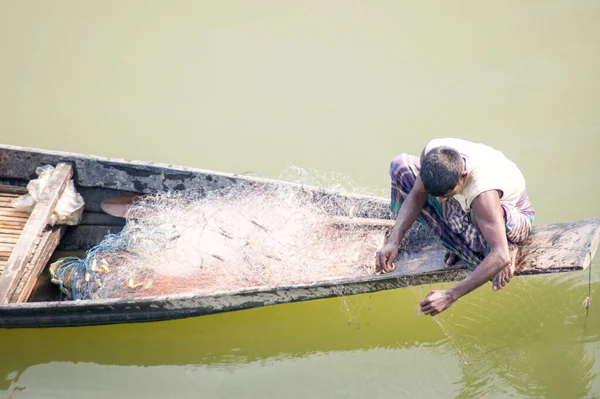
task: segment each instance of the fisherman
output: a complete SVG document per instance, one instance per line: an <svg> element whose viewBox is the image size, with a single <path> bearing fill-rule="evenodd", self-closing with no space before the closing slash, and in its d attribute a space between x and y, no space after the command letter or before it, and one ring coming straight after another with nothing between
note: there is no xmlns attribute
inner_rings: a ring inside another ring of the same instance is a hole
<svg viewBox="0 0 600 399"><path fill-rule="evenodd" d="M519 168L501 152L486 145L455 138L443 138L430 141L422 151L420 158L409 154L400 154L393 159L390 166L391 186L391 210L396 216L396 220L385 245L376 253L376 267L386 273L394 270L402 239L414 222L418 221L429 228L448 250L443 261L449 266L455 264L459 259L466 263L472 273L449 290L432 290L420 304L422 313L433 316L447 309L458 299L491 280L493 290L498 290L505 286L513 276L518 248L517 244L524 240L530 233L535 213L527 194L525 180Z"/></svg>

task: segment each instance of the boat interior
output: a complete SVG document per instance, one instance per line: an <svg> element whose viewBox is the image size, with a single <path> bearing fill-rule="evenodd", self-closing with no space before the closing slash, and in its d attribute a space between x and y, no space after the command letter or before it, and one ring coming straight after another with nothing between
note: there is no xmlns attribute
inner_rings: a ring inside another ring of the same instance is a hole
<svg viewBox="0 0 600 399"><path fill-rule="evenodd" d="M62 293L57 285L51 284L48 266L57 259L68 256L83 257L88 249L101 241L106 233L117 233L125 223L124 219L111 216L93 208L99 208L100 204L86 201L86 209L83 213L83 219L77 226L49 225L49 221L60 196L72 175L71 165L60 164L53 173L41 197L29 213L15 208L12 204L16 199L28 193L27 185L28 181L11 181L0 185L0 303L14 303L52 301L58 301L63 299ZM93 200L97 195L87 195L87 200Z"/></svg>

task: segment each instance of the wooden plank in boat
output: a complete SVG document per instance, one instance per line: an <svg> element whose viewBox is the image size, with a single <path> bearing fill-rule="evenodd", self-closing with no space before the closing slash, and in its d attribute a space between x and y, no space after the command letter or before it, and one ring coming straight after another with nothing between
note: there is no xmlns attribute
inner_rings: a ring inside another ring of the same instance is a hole
<svg viewBox="0 0 600 399"><path fill-rule="evenodd" d="M51 257L65 230L65 226L56 226L45 230L35 252L24 273L22 278L13 294L10 302L15 303L19 303L26 302L29 298L36 284L38 278Z"/></svg>
<svg viewBox="0 0 600 399"><path fill-rule="evenodd" d="M517 259L516 275L542 274L560 272L582 270L590 266L600 242L600 218L577 221L536 226L527 240L520 244L520 248ZM404 276L411 276L437 274L442 274L433 281L447 281L443 274L450 270L466 268L466 264L459 262L455 267L449 268L442 262L445 250L440 244L424 247L416 251L398 255L398 267L389 275ZM430 278L423 278L423 282L432 282Z"/></svg>
<svg viewBox="0 0 600 399"><path fill-rule="evenodd" d="M22 195L27 193L28 191L26 187L17 186L2 184L0 184L0 193L13 194Z"/></svg>
<svg viewBox="0 0 600 399"><path fill-rule="evenodd" d="M521 243L517 261L517 275L537 274L586 269L590 265L600 243L600 218L535 226L527 240ZM449 269L443 262L445 250L441 245L429 240L421 234L411 234L420 236L418 241L412 240L405 253L398 254L398 268L390 274L401 276L436 273L443 273ZM333 223L342 228L347 225L362 225L368 228L385 228L393 226L394 221L388 220L353 218L335 218ZM466 268L465 264L459 263L455 268Z"/></svg>
<svg viewBox="0 0 600 399"><path fill-rule="evenodd" d="M600 218L557 224L553 224L535 227L530 237L521 244L522 248L519 252L517 262L520 274L534 274L561 271L578 270L587 268L591 263L600 242Z"/></svg>
<svg viewBox="0 0 600 399"><path fill-rule="evenodd" d="M53 211L71 176L72 172L71 166L67 164L62 163L57 165L43 193L26 224L16 245L12 251L8 262L0 278L0 303L8 303L24 271L25 267L31 258L35 243L43 232Z"/></svg>
<svg viewBox="0 0 600 399"><path fill-rule="evenodd" d="M107 225L81 225L77 226L70 226L66 232L58 247L61 250L69 250L88 249L100 243L104 239L107 234L118 234L123 228L123 226Z"/></svg>
<svg viewBox="0 0 600 399"><path fill-rule="evenodd" d="M87 225L118 226L125 226L125 219L123 218L115 217L105 213L89 212L84 212L80 225Z"/></svg>

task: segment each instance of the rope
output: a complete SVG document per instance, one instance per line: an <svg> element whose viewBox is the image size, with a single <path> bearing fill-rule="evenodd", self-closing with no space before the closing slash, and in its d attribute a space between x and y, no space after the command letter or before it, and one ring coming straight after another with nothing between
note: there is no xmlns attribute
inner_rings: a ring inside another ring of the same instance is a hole
<svg viewBox="0 0 600 399"><path fill-rule="evenodd" d="M592 270L592 266L590 263L588 274L588 296L584 299L583 304L584 307L586 311L586 320L589 313L589 308L591 304L591 287L592 283L591 281L592 277L591 268Z"/></svg>
<svg viewBox="0 0 600 399"><path fill-rule="evenodd" d="M255 174L263 178L264 178L264 175L259 172L251 170L247 170L249 171L246 171L239 174L244 175Z"/></svg>

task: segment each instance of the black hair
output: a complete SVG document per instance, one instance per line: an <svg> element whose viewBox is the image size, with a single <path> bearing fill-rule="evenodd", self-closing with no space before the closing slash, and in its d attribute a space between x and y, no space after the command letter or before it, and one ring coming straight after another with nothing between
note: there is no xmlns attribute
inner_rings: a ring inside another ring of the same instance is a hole
<svg viewBox="0 0 600 399"><path fill-rule="evenodd" d="M462 174L464 165L463 160L459 152L451 148L444 146L432 148L424 157L421 164L420 175L426 190L431 194L435 196L443 196L456 187Z"/></svg>

